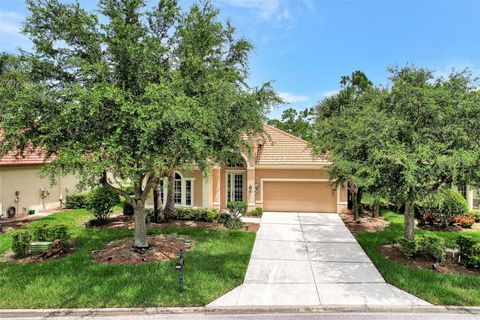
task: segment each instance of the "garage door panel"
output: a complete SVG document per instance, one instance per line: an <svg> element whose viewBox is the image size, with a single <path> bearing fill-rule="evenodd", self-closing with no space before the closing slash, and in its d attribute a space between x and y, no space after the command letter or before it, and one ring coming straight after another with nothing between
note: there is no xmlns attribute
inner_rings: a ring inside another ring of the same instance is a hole
<svg viewBox="0 0 480 320"><path fill-rule="evenodd" d="M328 182L306 181L265 181L263 185L263 206L265 211L288 211L311 212L336 212L336 199L335 194L331 189Z"/></svg>

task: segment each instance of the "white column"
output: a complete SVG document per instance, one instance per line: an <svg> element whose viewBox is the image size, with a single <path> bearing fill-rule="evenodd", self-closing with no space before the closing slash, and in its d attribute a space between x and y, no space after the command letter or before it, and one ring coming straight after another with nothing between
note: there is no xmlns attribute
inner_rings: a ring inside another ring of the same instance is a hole
<svg viewBox="0 0 480 320"><path fill-rule="evenodd" d="M212 190L211 189L211 171L209 171L202 176L202 207L205 208L210 208L211 206L210 201L211 197L210 195Z"/></svg>
<svg viewBox="0 0 480 320"><path fill-rule="evenodd" d="M253 167L248 167L247 170L247 175L246 179L247 183L247 197L248 211L255 209L255 204L256 206L255 199L255 168Z"/></svg>
<svg viewBox="0 0 480 320"><path fill-rule="evenodd" d="M472 188L468 185L467 184L466 193L466 198L468 205L469 210L473 210L473 206L474 192L473 188Z"/></svg>

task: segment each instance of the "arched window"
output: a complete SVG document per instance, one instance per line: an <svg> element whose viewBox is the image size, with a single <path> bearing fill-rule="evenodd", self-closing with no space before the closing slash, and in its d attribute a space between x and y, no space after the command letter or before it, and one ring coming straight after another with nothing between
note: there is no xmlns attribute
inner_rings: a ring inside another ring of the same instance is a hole
<svg viewBox="0 0 480 320"><path fill-rule="evenodd" d="M193 184L194 178L184 178L181 173L175 171L173 184L174 202L174 206L193 206ZM160 195L162 200L163 205L165 205L167 201L168 189L168 185L166 177L165 179L161 180L159 187L160 191Z"/></svg>

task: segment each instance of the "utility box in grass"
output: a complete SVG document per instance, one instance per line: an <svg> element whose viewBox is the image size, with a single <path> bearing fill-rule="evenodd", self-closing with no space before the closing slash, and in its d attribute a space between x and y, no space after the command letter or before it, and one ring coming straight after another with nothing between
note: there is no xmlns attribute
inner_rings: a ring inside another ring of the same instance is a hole
<svg viewBox="0 0 480 320"><path fill-rule="evenodd" d="M30 215L34 215L35 213L35 209L31 209L29 210L28 211L29 216Z"/></svg>
<svg viewBox="0 0 480 320"><path fill-rule="evenodd" d="M48 247L53 243L51 242L32 242L30 246L30 253L33 254L39 254L43 252L48 249Z"/></svg>

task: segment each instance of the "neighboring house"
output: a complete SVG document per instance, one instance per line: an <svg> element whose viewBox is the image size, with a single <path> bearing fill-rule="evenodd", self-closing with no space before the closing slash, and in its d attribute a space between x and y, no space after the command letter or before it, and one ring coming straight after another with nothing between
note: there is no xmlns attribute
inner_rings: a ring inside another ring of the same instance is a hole
<svg viewBox="0 0 480 320"><path fill-rule="evenodd" d="M44 163L44 153L30 150L22 156L11 153L0 157L0 214L5 214L9 209L13 209L17 213L23 214L32 209L39 212L60 207L62 202L68 193L78 192L77 187L78 179L72 175L56 178L56 184L52 186L50 178L42 178L38 175L41 167Z"/></svg>
<svg viewBox="0 0 480 320"><path fill-rule="evenodd" d="M347 210L347 189L343 187L333 189L328 178L327 168L331 162L324 156L318 157L314 156L311 149L304 140L271 126L264 125L265 137L264 142L255 144L251 157L243 154L243 162L229 166L215 166L203 175L199 169L175 173L174 195L175 205L179 206L212 208L225 209L228 201L246 201L250 210L261 207L265 211L341 212ZM164 204L166 200L166 183L161 183L160 192ZM147 202L147 206L153 206L153 201L151 197Z"/></svg>

